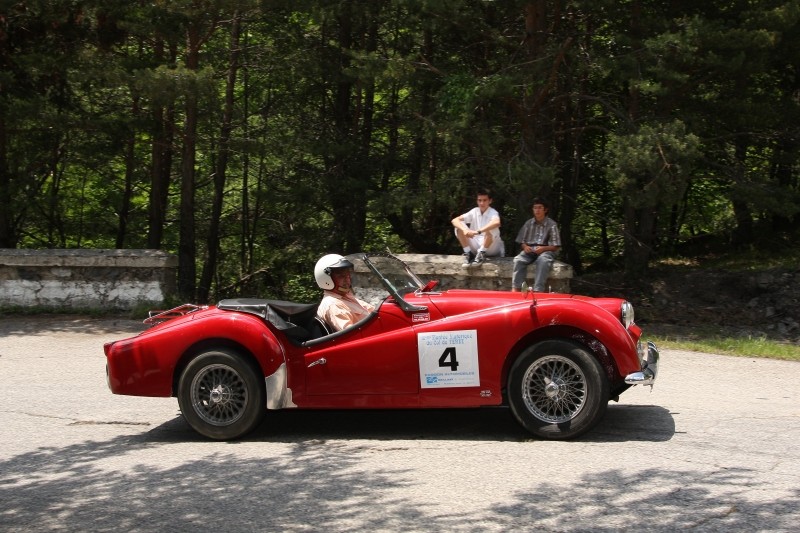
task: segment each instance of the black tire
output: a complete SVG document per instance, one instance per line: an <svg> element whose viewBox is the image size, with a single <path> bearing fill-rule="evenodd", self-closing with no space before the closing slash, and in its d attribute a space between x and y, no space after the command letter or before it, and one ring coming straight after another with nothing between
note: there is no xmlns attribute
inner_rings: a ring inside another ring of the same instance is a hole
<svg viewBox="0 0 800 533"><path fill-rule="evenodd" d="M187 365L180 378L178 389L178 400L181 411L191 427L204 436L217 440L230 440L243 436L255 428L262 420L266 412L265 401L265 389L263 378L255 365L235 352L224 349L206 351L198 355Z"/></svg>
<svg viewBox="0 0 800 533"><path fill-rule="evenodd" d="M548 340L532 346L524 351L511 368L507 390L509 404L514 415L523 427L538 437L561 440L577 437L592 428L604 416L609 397L609 385L601 364L588 351L574 343L562 340Z"/></svg>

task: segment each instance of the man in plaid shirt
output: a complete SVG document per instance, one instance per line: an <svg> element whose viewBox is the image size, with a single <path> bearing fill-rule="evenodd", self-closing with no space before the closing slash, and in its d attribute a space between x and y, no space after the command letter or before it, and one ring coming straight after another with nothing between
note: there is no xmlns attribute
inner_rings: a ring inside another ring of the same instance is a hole
<svg viewBox="0 0 800 533"><path fill-rule="evenodd" d="M557 223L547 216L549 209L547 201L541 198L535 198L532 205L533 218L529 219L521 228L515 240L521 247L521 251L514 259L514 268L512 282L512 291L519 291L526 277L528 264L535 264L535 273L534 292L545 292L546 284L555 256L561 248L561 240Z"/></svg>

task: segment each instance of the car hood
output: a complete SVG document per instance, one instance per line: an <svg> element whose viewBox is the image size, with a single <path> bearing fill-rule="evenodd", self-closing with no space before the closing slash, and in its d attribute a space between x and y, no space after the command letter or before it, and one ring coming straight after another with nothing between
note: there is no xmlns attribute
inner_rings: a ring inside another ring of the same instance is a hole
<svg viewBox="0 0 800 533"><path fill-rule="evenodd" d="M615 316L619 315L620 306L624 300L619 298L596 298L578 295L562 293L514 293L507 291L487 291L464 289L452 289L439 293L427 293L405 296L407 302L423 305L433 305L445 316L452 316L495 308L511 306L549 305L563 303L572 300L578 300L592 304L610 313Z"/></svg>

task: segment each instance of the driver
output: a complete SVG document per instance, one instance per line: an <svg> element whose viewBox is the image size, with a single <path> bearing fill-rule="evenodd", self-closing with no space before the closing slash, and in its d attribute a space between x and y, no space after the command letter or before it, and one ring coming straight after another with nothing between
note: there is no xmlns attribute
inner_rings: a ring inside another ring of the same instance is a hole
<svg viewBox="0 0 800 533"><path fill-rule="evenodd" d="M324 321L335 331L339 331L355 323L368 315L374 310L374 306L355 297L352 291L351 276L354 267L352 263L342 256L337 254L328 254L318 260L314 269L314 274L318 286L324 290L324 296L317 310L317 316Z"/></svg>

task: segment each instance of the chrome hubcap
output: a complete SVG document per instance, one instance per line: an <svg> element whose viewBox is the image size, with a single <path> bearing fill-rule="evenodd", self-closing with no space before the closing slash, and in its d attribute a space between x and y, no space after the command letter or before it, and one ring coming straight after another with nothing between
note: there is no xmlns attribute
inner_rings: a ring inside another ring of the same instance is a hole
<svg viewBox="0 0 800 533"><path fill-rule="evenodd" d="M230 389L225 386L221 385L214 388L210 393L209 399L212 404L218 404L230 401L231 395Z"/></svg>
<svg viewBox="0 0 800 533"><path fill-rule="evenodd" d="M544 378L545 385L544 389L546 396L552 400L557 400L559 396L564 394L564 390L565 388L563 384L559 384L547 377Z"/></svg>

